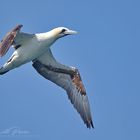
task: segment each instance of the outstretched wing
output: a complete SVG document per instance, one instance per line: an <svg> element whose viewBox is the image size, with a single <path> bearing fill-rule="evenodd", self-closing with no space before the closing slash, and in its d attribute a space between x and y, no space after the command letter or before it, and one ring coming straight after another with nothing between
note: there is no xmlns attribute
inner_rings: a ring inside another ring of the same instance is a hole
<svg viewBox="0 0 140 140"><path fill-rule="evenodd" d="M9 49L11 45L12 45L17 34L20 30L23 25L17 25L16 27L11 30L11 31L6 34L6 35L0 43L0 57L4 56Z"/></svg>
<svg viewBox="0 0 140 140"><path fill-rule="evenodd" d="M49 51L39 58L33 61L33 66L39 74L40 74L45 78L53 82L64 89L65 89L71 102L74 106L77 111L80 115L84 122L87 126L89 128L94 127L93 124L90 109L88 98L83 84L79 73L78 70L72 67L68 67L61 64L56 61L51 52L51 50L47 50ZM54 71L47 68L49 66L50 66L61 69L70 71L75 69L76 73L72 75L67 74L63 72L54 72Z"/></svg>

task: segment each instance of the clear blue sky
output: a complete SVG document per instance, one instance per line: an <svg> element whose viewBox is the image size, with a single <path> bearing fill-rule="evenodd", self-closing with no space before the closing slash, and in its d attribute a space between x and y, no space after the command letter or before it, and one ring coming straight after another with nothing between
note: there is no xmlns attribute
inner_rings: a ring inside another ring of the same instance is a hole
<svg viewBox="0 0 140 140"><path fill-rule="evenodd" d="M0 136L0 140L2 139L43 140L47 139L52 140L109 140L140 140L140 64L140 7L140 2L137 0L119 0L115 1L111 0L68 0L26 0L22 1L16 0L5 0L1 1L0 16L0 38L15 25L20 23L24 25L22 31L31 33L44 32L58 26L65 26L72 29L77 30L79 34L61 39L53 45L52 50L56 58L63 64L75 66L80 70L86 88L90 103L95 129L89 130L86 128L81 119L70 103L65 92L54 84L46 80L36 73L36 71L32 68L31 63L27 64L8 73L0 77L0 132L13 127L18 127L22 130L30 131L30 136L16 136L4 137ZM14 49L12 49L5 57L0 59L0 65L2 65L10 56Z"/></svg>

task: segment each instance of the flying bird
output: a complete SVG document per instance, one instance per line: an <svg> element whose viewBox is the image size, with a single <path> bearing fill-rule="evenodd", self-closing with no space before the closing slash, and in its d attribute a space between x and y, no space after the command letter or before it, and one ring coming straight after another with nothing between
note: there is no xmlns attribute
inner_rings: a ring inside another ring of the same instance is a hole
<svg viewBox="0 0 140 140"><path fill-rule="evenodd" d="M0 44L0 57L4 56L11 46L13 46L15 50L10 58L0 69L0 75L2 75L13 69L31 61L32 61L32 65L38 73L47 79L66 90L68 97L75 108L88 128L94 128L88 99L84 85L83 85L81 77L79 72L77 68L73 67L66 66L59 63L54 57L52 53L50 48L53 43L60 38L64 37L68 35L76 34L76 31L74 31L64 27L59 27L47 32L43 33L39 33L33 34L25 33L20 31L23 25L17 25L17 26L13 28L10 32L7 33L3 39Z"/></svg>

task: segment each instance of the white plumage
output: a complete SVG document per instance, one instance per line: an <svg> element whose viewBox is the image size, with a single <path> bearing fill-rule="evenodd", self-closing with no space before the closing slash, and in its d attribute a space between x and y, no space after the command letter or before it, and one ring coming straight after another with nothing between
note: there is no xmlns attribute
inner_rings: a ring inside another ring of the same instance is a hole
<svg viewBox="0 0 140 140"><path fill-rule="evenodd" d="M88 128L89 128L93 127L92 116L91 118L90 108L87 95L78 70L76 68L63 65L57 62L53 56L50 47L56 40L67 35L75 34L76 32L64 27L59 27L45 33L33 34L29 34L21 32L20 31L20 27L21 29L22 25L17 25L16 27L5 36L0 45L0 56L4 56L12 44L15 49L15 50L10 58L0 69L0 75L4 74L13 69L31 61L33 62L33 66L39 74L40 74L45 78L53 82L59 86L66 90L68 96L71 102L74 106Z"/></svg>

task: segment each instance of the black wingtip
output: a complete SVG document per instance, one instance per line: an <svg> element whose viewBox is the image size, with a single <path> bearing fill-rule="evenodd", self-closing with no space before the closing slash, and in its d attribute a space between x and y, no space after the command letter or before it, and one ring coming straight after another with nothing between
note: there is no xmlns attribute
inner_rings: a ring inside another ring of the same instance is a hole
<svg viewBox="0 0 140 140"><path fill-rule="evenodd" d="M94 130L94 126L92 120L91 122L91 126Z"/></svg>
<svg viewBox="0 0 140 140"><path fill-rule="evenodd" d="M86 123L87 128L91 129L92 127L94 130L94 126L92 120L91 121Z"/></svg>
<svg viewBox="0 0 140 140"><path fill-rule="evenodd" d="M17 31L21 29L23 26L22 24L18 24L13 30L13 31Z"/></svg>
<svg viewBox="0 0 140 140"><path fill-rule="evenodd" d="M22 24L18 24L19 28L23 27L23 25Z"/></svg>

